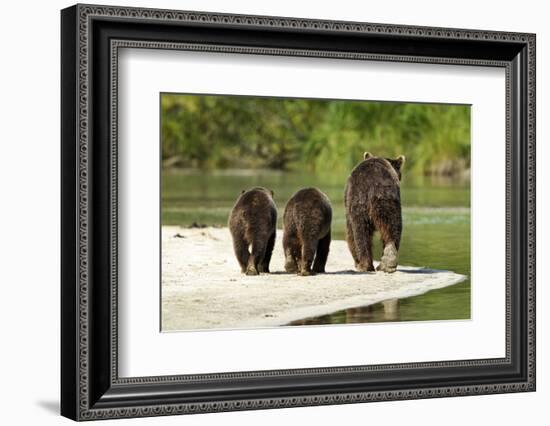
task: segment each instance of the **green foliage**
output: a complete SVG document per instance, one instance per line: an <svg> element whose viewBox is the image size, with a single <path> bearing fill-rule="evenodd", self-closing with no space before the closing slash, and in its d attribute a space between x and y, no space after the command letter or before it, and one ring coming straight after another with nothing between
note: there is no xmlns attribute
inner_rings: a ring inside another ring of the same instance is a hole
<svg viewBox="0 0 550 426"><path fill-rule="evenodd" d="M334 100L265 98L257 97L163 94L161 98L161 122L162 154L165 165L208 169L241 168L297 169L313 171L347 172L361 160L363 152L367 150L378 156L395 157L404 153L407 159L407 169L420 174L440 174L451 175L470 168L470 107L462 105L447 105Z"/></svg>

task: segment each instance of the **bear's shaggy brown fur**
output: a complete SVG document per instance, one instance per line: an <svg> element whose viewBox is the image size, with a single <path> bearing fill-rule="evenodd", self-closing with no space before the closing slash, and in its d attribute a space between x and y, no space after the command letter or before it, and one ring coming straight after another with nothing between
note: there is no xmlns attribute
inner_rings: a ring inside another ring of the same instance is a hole
<svg viewBox="0 0 550 426"><path fill-rule="evenodd" d="M344 198L347 228L346 239L358 271L374 271L372 248L372 238L375 231L379 231L384 248L384 252L379 265L377 269L386 272L395 272L397 265L397 255L399 248L402 230L402 222L400 192L401 168L405 160L404 155L394 159L376 157L366 151L363 161L353 169L346 185Z"/></svg>
<svg viewBox="0 0 550 426"><path fill-rule="evenodd" d="M332 209L330 201L326 195L316 188L306 188L300 190L293 195L286 205L283 218L284 224L283 246L285 255L285 271L290 272L297 272L303 276L324 272L331 240L331 231Z"/></svg>
<svg viewBox="0 0 550 426"><path fill-rule="evenodd" d="M256 275L269 272L269 265L276 238L277 209L273 199L273 191L260 187L256 187L247 191L243 190L232 210L229 219L228 224L232 237L235 254L241 267L241 272L251 275Z"/></svg>

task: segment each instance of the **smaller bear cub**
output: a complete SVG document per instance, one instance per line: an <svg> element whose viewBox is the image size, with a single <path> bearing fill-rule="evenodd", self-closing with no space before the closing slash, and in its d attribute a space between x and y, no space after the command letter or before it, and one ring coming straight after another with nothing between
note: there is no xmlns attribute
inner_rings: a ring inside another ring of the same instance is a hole
<svg viewBox="0 0 550 426"><path fill-rule="evenodd" d="M256 275L269 272L269 265L276 238L277 209L273 199L273 192L263 187L256 187L246 191L242 191L231 212L228 223L229 229L232 235L234 251L241 268L241 272L247 275Z"/></svg>
<svg viewBox="0 0 550 426"><path fill-rule="evenodd" d="M296 272L303 276L324 272L331 240L331 230L332 208L329 198L317 188L306 188L300 190L293 195L286 205L283 218L284 224L283 246L285 257L285 270L292 273Z"/></svg>

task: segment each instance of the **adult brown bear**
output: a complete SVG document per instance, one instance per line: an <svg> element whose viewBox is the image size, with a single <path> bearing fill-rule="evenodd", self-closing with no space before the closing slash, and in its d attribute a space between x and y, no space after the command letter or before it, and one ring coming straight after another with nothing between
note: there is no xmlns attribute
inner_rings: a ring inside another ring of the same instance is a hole
<svg viewBox="0 0 550 426"><path fill-rule="evenodd" d="M402 230L402 221L400 191L401 169L406 158L402 156L395 159L376 157L365 151L363 161L353 169L346 185L344 197L347 230L346 235L347 242L358 271L374 271L372 248L372 238L375 231L379 231L383 245L383 255L377 269L386 272L395 272Z"/></svg>
<svg viewBox="0 0 550 426"><path fill-rule="evenodd" d="M257 275L262 272L268 273L271 257L275 242L276 234L277 210L273 198L273 192L265 188L256 187L247 191L243 190L231 212L228 224L232 237L235 254L241 267L241 272L251 275Z"/></svg>
<svg viewBox="0 0 550 426"><path fill-rule="evenodd" d="M283 244L285 256L285 271L290 272L297 272L303 276L325 272L325 267L328 255L331 238L332 207L327 196L317 188L305 188L296 192L287 203L284 213L284 227Z"/></svg>

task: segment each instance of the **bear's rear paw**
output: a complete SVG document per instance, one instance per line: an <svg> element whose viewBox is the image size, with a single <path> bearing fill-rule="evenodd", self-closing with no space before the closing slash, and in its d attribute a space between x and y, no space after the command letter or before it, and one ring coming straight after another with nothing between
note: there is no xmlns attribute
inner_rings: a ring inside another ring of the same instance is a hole
<svg viewBox="0 0 550 426"><path fill-rule="evenodd" d="M378 271L382 271L387 273L391 273L395 272L398 264L397 257L397 250L394 244L390 242L384 249L384 253L381 259L380 263L377 268Z"/></svg>
<svg viewBox="0 0 550 426"><path fill-rule="evenodd" d="M246 275L250 276L259 275L258 270L253 266L249 266L246 271Z"/></svg>
<svg viewBox="0 0 550 426"><path fill-rule="evenodd" d="M373 265L372 264L366 265L359 263L355 265L358 272L374 272L375 270Z"/></svg>
<svg viewBox="0 0 550 426"><path fill-rule="evenodd" d="M259 264L258 271L260 273L269 273L270 271L269 272L269 268L268 266L260 265Z"/></svg>
<svg viewBox="0 0 550 426"><path fill-rule="evenodd" d="M381 262L377 267L376 270L379 271L387 273L392 273L396 271L396 267L393 267L388 265Z"/></svg>
<svg viewBox="0 0 550 426"><path fill-rule="evenodd" d="M289 273L296 273L297 271L297 266L295 262L291 261L287 261L284 267L286 272Z"/></svg>
<svg viewBox="0 0 550 426"><path fill-rule="evenodd" d="M304 270L300 271L299 275L302 276L310 276L315 275L315 272L311 270Z"/></svg>
<svg viewBox="0 0 550 426"><path fill-rule="evenodd" d="M318 266L314 266L313 268L313 272L318 273L325 273L325 268L323 267Z"/></svg>

